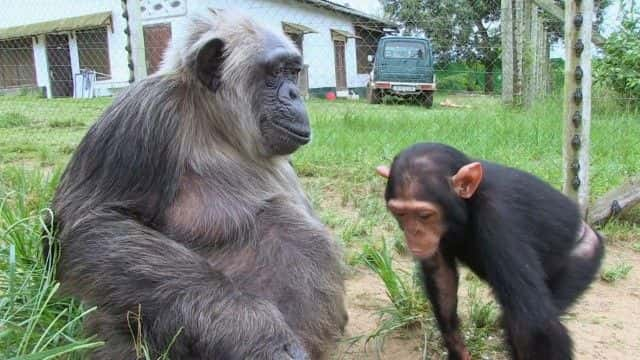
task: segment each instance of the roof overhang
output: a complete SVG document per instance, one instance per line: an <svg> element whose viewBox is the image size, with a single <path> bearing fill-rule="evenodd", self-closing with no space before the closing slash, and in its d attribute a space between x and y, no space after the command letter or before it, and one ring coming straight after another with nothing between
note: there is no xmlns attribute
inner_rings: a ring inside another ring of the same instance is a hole
<svg viewBox="0 0 640 360"><path fill-rule="evenodd" d="M331 33L333 38L339 38L341 37L346 39L347 38L360 38L360 37L350 32L344 30L336 29L331 29Z"/></svg>
<svg viewBox="0 0 640 360"><path fill-rule="evenodd" d="M111 11L80 16L29 24L5 28L0 28L0 40L30 36L42 34L77 30L102 26L106 26L111 24Z"/></svg>
<svg viewBox="0 0 640 360"><path fill-rule="evenodd" d="M283 21L282 23L284 31L290 33L308 34L309 33L317 33L317 31L311 28L304 25L289 22L285 22Z"/></svg>

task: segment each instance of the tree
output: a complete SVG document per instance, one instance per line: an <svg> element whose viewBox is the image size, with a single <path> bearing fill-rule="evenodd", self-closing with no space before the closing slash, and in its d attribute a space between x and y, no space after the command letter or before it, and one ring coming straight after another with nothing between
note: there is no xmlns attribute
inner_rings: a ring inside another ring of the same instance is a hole
<svg viewBox="0 0 640 360"><path fill-rule="evenodd" d="M430 38L439 61L443 63L456 62L480 62L485 67L485 92L490 93L494 91L494 82L493 73L499 60L500 48L500 31L499 27L500 11L500 0L441 0L383 0L387 15L405 24L405 32L414 33L423 33Z"/></svg>

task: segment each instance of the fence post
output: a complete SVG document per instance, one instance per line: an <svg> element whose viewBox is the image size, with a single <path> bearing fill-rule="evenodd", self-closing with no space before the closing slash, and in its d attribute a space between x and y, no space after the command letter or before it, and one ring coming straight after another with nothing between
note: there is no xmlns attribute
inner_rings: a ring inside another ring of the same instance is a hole
<svg viewBox="0 0 640 360"><path fill-rule="evenodd" d="M135 0L121 0L123 12L123 16L128 23L124 31L127 36L127 43L126 48L128 55L128 65L130 72L129 82L139 81L146 77L146 63L144 42L139 1Z"/></svg>
<svg viewBox="0 0 640 360"><path fill-rule="evenodd" d="M514 86L514 103L517 105L523 105L524 85L524 48L525 50L524 37L526 31L524 27L524 4L525 0L514 0L515 15L514 26L515 57Z"/></svg>
<svg viewBox="0 0 640 360"><path fill-rule="evenodd" d="M540 20L538 13L537 6L532 1L528 1L527 7L528 17L528 29L527 44L525 53L527 58L524 62L528 65L526 67L525 102L526 106L532 106L535 100L538 96L536 85L537 85L537 68L539 60L538 47L539 34L538 33L538 24Z"/></svg>
<svg viewBox="0 0 640 360"><path fill-rule="evenodd" d="M582 216L586 218L589 199L589 155L591 108L591 47L593 12L593 0L567 0L565 4L565 50L566 60L565 64L564 99L564 128L563 171L564 177L563 192L576 201L580 207Z"/></svg>
<svg viewBox="0 0 640 360"><path fill-rule="evenodd" d="M501 17L500 21L501 27L502 57L502 101L506 104L512 104L514 100L514 46L513 7L512 0L501 0Z"/></svg>

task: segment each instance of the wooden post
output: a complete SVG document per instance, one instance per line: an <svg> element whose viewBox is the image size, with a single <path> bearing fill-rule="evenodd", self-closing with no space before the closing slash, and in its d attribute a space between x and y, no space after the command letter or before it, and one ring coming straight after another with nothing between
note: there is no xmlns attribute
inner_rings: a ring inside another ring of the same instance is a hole
<svg viewBox="0 0 640 360"><path fill-rule="evenodd" d="M514 100L514 46L513 7L512 0L501 0L501 32L502 54L502 101L506 104L512 104Z"/></svg>
<svg viewBox="0 0 640 360"><path fill-rule="evenodd" d="M524 24L524 0L515 0L515 15L514 28L515 50L514 83L514 103L518 105L522 105L523 90L524 84L523 69L524 61L524 31L525 33Z"/></svg>
<svg viewBox="0 0 640 360"><path fill-rule="evenodd" d="M586 218L589 199L589 155L591 108L591 42L593 15L593 0L567 0L565 4L565 50L566 60L565 64L564 113L564 126L563 171L564 177L563 192L576 201L580 207L582 216Z"/></svg>
<svg viewBox="0 0 640 360"><path fill-rule="evenodd" d="M535 3L542 8L549 14L561 21L564 21L564 14L562 8L555 4L554 0L531 0ZM600 35L597 31L593 30L592 35L592 40L595 45L602 47L606 40L602 35Z"/></svg>
<svg viewBox="0 0 640 360"><path fill-rule="evenodd" d="M602 224L611 219L623 213L627 210L632 208L640 203L640 175L631 178L619 187L610 191L593 203L589 209L588 219L591 224Z"/></svg>
<svg viewBox="0 0 640 360"><path fill-rule="evenodd" d="M543 98L545 94L544 79L546 70L545 66L546 62L545 56L546 54L545 45L546 31L545 33L543 18L541 14L541 9L536 6L537 10L537 39L536 52L537 56L536 67L536 84L535 89L537 98Z"/></svg>
<svg viewBox="0 0 640 360"><path fill-rule="evenodd" d="M140 5L138 0L122 0L123 16L127 22L125 33L127 37L128 66L130 71L130 77L129 82L139 81L147 76L146 67L146 61L142 23L141 18Z"/></svg>
<svg viewBox="0 0 640 360"><path fill-rule="evenodd" d="M550 48L551 44L549 40L549 33L545 28L545 35L544 39L545 43L545 57L544 55L545 63L544 67L545 81L544 88L545 94L549 94L553 90L552 83L552 74L553 68L550 59Z"/></svg>
<svg viewBox="0 0 640 360"><path fill-rule="evenodd" d="M526 65L526 84L525 88L526 100L525 102L527 106L531 106L534 102L537 95L537 77L538 55L537 51L538 35L538 27L539 17L537 13L537 7L531 1L527 1L528 24L527 29L528 34L527 38L526 59L525 61Z"/></svg>

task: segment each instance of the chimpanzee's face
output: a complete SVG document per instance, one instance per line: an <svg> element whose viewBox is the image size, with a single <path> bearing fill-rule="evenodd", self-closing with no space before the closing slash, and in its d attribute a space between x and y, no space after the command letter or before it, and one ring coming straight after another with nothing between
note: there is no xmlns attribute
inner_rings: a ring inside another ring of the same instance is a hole
<svg viewBox="0 0 640 360"><path fill-rule="evenodd" d="M266 54L260 63L263 76L263 89L255 99L258 103L260 128L264 146L270 155L284 155L292 153L301 146L307 144L310 140L311 132L309 120L306 109L297 84L299 72L302 68L302 57L296 49L291 48L291 44L285 42L275 34L267 34L265 41Z"/></svg>
<svg viewBox="0 0 640 360"><path fill-rule="evenodd" d="M419 169L421 161L413 162L411 169L405 166L394 166L390 169L384 165L377 168L379 174L388 179L385 197L387 208L397 221L404 234L409 249L414 256L420 259L426 259L432 256L438 251L442 239L447 231L453 216L452 208L472 196L476 190L482 178L482 168L480 163L471 163L462 167L455 175L449 176L440 169L431 169L427 171L416 171L416 165Z"/></svg>
<svg viewBox="0 0 640 360"><path fill-rule="evenodd" d="M438 204L404 197L391 199L387 203L387 208L393 214L404 234L408 248L415 257L422 258L429 258L437 251L441 239L446 229L441 208Z"/></svg>

